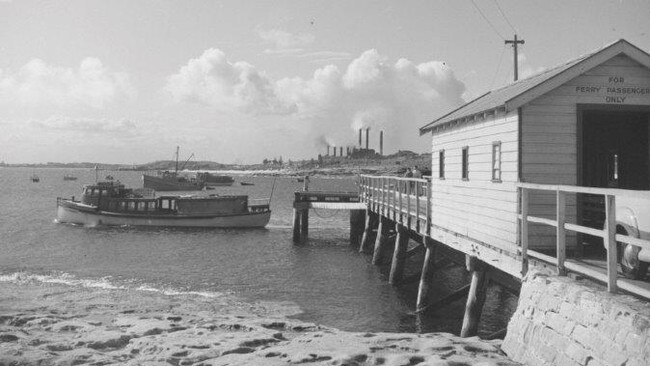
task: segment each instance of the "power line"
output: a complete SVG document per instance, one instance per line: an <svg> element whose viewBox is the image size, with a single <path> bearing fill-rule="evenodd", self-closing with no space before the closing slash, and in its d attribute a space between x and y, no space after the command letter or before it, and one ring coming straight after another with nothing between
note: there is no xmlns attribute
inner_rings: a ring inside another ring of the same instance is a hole
<svg viewBox="0 0 650 366"><path fill-rule="evenodd" d="M498 0L494 0L495 3L499 11L507 23L513 31L514 33L518 33L517 32L516 30L503 11L498 2Z"/></svg>
<svg viewBox="0 0 650 366"><path fill-rule="evenodd" d="M493 89L494 83L500 70L501 65L505 51L506 47L504 43L504 48L503 46L502 51L499 60L497 69L495 73L491 82L490 89L491 90Z"/></svg>
<svg viewBox="0 0 650 366"><path fill-rule="evenodd" d="M498 31L495 27L484 14L474 1L475 0L471 0L471 1L473 5L478 11L483 18L490 26L498 36L504 40L506 39L498 32Z"/></svg>

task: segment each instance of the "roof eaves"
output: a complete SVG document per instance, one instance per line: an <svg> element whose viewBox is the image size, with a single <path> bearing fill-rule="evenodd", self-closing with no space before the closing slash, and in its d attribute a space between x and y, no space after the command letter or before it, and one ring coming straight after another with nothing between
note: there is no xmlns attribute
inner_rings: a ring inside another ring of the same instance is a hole
<svg viewBox="0 0 650 366"><path fill-rule="evenodd" d="M492 93L488 91L482 95L470 101L451 111L438 118L435 120L420 128L420 137L426 133L431 130L436 125L441 121L447 117L466 107ZM457 119L453 119L445 122L451 122Z"/></svg>

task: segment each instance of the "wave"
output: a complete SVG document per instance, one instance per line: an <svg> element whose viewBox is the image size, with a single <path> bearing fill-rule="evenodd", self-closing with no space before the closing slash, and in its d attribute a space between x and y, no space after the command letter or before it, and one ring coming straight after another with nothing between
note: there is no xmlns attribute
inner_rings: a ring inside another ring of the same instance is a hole
<svg viewBox="0 0 650 366"><path fill-rule="evenodd" d="M169 296L188 295L198 296L208 298L215 298L224 296L222 292L206 291L188 291L176 289L172 287L160 287L147 284L118 284L111 280L110 276L96 279L84 278L79 278L72 274L67 273L47 274L38 274L23 272L15 272L8 274L0 274L0 282L7 282L19 284L39 283L58 284L77 287L94 288L112 290L132 290L146 292L154 292Z"/></svg>

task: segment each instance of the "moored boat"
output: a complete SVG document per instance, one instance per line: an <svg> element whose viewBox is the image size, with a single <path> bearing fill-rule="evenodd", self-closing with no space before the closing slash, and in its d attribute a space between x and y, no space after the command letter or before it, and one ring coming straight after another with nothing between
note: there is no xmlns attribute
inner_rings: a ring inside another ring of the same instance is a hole
<svg viewBox="0 0 650 366"><path fill-rule="evenodd" d="M63 177L63 180L66 181L76 181L77 179L78 178L74 176L69 174L65 174Z"/></svg>
<svg viewBox="0 0 650 366"><path fill-rule="evenodd" d="M40 180L39 176L35 175L37 174L32 174L32 176L30 178L32 182L39 182Z"/></svg>
<svg viewBox="0 0 650 366"><path fill-rule="evenodd" d="M196 175L196 180L206 186L230 186L234 183L234 179L230 176L224 175L218 175L207 172L198 172Z"/></svg>
<svg viewBox="0 0 650 366"><path fill-rule="evenodd" d="M176 154L176 160L174 172L168 171L158 172L158 175L153 175L143 174L143 187L153 189L157 191L190 191L201 190L204 188L205 184L197 179L193 178L188 178L178 173L179 171L179 148L177 145ZM184 164L180 168L181 172L186 164L194 155L193 153Z"/></svg>
<svg viewBox="0 0 650 366"><path fill-rule="evenodd" d="M84 186L81 201L57 197L57 222L70 223L92 226L104 225L113 226L144 226L189 227L240 228L264 227L268 224L271 212L268 200L261 204L250 204L247 196L243 195L223 196L219 195L201 196L180 196L166 195L156 197L153 193L149 195L130 189L117 182L100 182L96 184Z"/></svg>
<svg viewBox="0 0 650 366"><path fill-rule="evenodd" d="M157 191L194 191L203 189L204 185L203 183L194 179L189 179L175 172L165 171L155 175L143 174L143 187L153 189Z"/></svg>

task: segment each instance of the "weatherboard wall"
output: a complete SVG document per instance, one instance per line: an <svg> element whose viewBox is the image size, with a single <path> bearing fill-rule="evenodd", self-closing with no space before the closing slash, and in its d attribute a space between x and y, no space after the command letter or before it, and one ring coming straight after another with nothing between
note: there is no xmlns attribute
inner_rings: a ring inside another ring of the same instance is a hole
<svg viewBox="0 0 650 366"><path fill-rule="evenodd" d="M518 178L518 117L516 112L512 113L499 112L471 121L467 121L433 132L432 163L432 221L435 226L433 231L441 229L465 236L474 240L513 252L517 242L517 194L515 184ZM492 147L494 142L500 142L502 154L501 167L501 182L492 181ZM462 151L464 147L468 147L468 180L462 180ZM439 178L439 153L443 149L445 156L445 179Z"/></svg>
<svg viewBox="0 0 650 366"><path fill-rule="evenodd" d="M522 107L522 181L532 183L578 185L578 128L579 108L587 108L591 105L618 107L636 105L650 105L650 70L625 55L619 55L608 60L575 78L535 99ZM555 218L555 192L547 193L535 192L530 197L530 211L532 215L550 218ZM555 248L555 228L531 224L530 229L531 241L538 247ZM576 222L577 208L575 195L568 195L566 217L569 222ZM569 233L567 237L567 247L576 246L575 234Z"/></svg>

